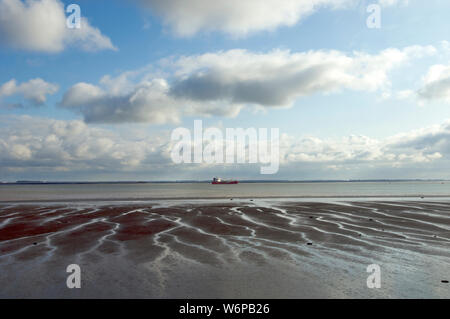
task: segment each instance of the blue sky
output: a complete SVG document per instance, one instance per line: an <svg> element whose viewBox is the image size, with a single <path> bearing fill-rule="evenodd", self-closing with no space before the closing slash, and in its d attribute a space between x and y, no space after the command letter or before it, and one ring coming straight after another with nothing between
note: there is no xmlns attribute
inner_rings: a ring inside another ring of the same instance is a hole
<svg viewBox="0 0 450 319"><path fill-rule="evenodd" d="M448 1L388 0L290 0L285 3L249 1L244 5L237 1L217 1L214 7L203 0L182 1L134 0L61 1L57 0L0 0L0 165L0 180L33 179L74 180L158 179L207 178L219 169L226 175L260 178L328 179L341 178L450 178L446 169L450 152L450 61ZM194 119L204 119L205 126L234 127L279 128L284 137L280 172L272 176L260 176L254 165L214 166L174 166L167 154L172 130L179 126L192 127ZM63 22L64 9L71 3L79 4L84 23L80 30L66 28ZM367 5L378 2L381 10L381 29L367 28ZM308 70L316 72L309 79ZM44 12L54 19L45 18Z"/></svg>

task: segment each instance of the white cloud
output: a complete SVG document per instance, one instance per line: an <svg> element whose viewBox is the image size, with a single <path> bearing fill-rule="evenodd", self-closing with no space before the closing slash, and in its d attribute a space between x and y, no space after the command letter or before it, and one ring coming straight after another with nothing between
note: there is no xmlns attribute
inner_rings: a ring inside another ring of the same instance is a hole
<svg viewBox="0 0 450 319"><path fill-rule="evenodd" d="M75 109L83 114L86 122L104 122L113 123L136 122L146 122L158 124L167 123L179 123L179 112L171 99L167 95L167 83L162 79L155 79L149 82L145 81L135 86L131 92L122 92L118 95L106 92L101 88L97 86L85 83L79 83L70 88L63 97L62 106L71 109Z"/></svg>
<svg viewBox="0 0 450 319"><path fill-rule="evenodd" d="M86 83L79 83L70 88L64 95L61 106L83 114L85 122L110 123L123 123L142 122L156 124L160 124L169 123L176 124L180 122L183 115L199 115L208 116L212 115L225 116L236 116L239 112L242 106L237 105L226 107L219 103L200 103L194 102L184 99L175 99L169 95L169 85L165 79L157 78L149 80L143 80L133 86L128 90L120 84L122 80L119 75L118 83L114 83L114 79L109 79L105 88ZM101 82L105 84L106 80Z"/></svg>
<svg viewBox="0 0 450 319"><path fill-rule="evenodd" d="M24 2L20 0L0 0L0 45L16 49L45 52L59 52L63 50L69 45L88 51L95 51L107 49L116 49L109 38L105 36L96 28L90 25L86 18L82 18L81 29L70 29L66 27L66 18L64 4L59 0L31 0Z"/></svg>
<svg viewBox="0 0 450 319"><path fill-rule="evenodd" d="M430 67L427 73L423 79L423 86L418 92L419 99L423 102L424 101L441 100L445 102L450 103L450 66L440 65L434 65Z"/></svg>
<svg viewBox="0 0 450 319"><path fill-rule="evenodd" d="M244 36L258 31L271 30L285 26L293 26L308 16L323 8L332 9L355 8L360 4L367 4L367 1L357 0L267 0L231 0L221 1L199 0L136 0L162 18L164 24L168 26L177 36L191 36L199 32L219 31L236 36ZM385 7L408 4L409 0L378 0L379 5Z"/></svg>
<svg viewBox="0 0 450 319"><path fill-rule="evenodd" d="M58 90L58 86L55 84L49 83L39 78L35 78L17 85L15 78L9 81L0 86L0 99L6 97L17 95L21 95L27 100L31 102L36 105L40 105L45 103L48 95L54 95Z"/></svg>
<svg viewBox="0 0 450 319"><path fill-rule="evenodd" d="M163 21L179 36L189 36L201 31L220 31L238 36L242 36L252 32L263 30L272 30L281 26L293 26L303 18L324 7L335 9L347 5L357 3L357 0L286 0L282 1L274 0L248 0L244 1L240 0L214 1L206 0L138 0L144 5L152 10L152 12L162 17Z"/></svg>
<svg viewBox="0 0 450 319"><path fill-rule="evenodd" d="M434 47L411 46L400 50L392 48L384 50L377 54L373 55L362 52L356 52L349 54L338 51L312 51L297 53L277 50L267 53L254 53L243 50L236 50L190 57L183 57L175 62L177 78L171 89L171 93L175 96L181 96L200 101L219 100L224 100L230 103L243 103L256 104L264 106L289 106L299 97L316 93L329 93L346 89L360 91L374 91L390 87L389 72L414 58L436 53Z"/></svg>
<svg viewBox="0 0 450 319"><path fill-rule="evenodd" d="M328 94L344 90L367 91L373 92L390 88L389 72L415 58L435 53L434 47L413 46L402 49L387 49L373 55L362 52L346 53L338 51L312 51L295 53L285 50L276 50L266 53L255 53L244 50L236 50L160 60L158 66L147 67L137 71L126 72L116 77L104 76L98 85L83 83L76 84L65 93L61 105L82 114L87 122L103 122L118 123L123 122L178 123L183 116L220 116L235 117L245 105L253 105L259 107L289 107L300 97L315 94Z"/></svg>
<svg viewBox="0 0 450 319"><path fill-rule="evenodd" d="M74 47L79 47L81 50L86 51L94 52L104 50L118 50L112 43L110 39L102 34L100 30L90 25L87 19L82 17L81 22L81 29L67 29L66 34L66 42Z"/></svg>

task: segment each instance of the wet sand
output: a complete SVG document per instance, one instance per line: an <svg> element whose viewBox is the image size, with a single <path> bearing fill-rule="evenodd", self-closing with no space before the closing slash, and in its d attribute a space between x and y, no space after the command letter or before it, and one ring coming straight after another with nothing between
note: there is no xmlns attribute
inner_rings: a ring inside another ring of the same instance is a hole
<svg viewBox="0 0 450 319"><path fill-rule="evenodd" d="M0 298L450 298L450 285L442 281L450 280L450 202L437 199L433 201L413 201L377 200L328 202L324 201L244 200L202 201L156 201L125 203L17 203L0 205ZM82 288L68 290L66 267L71 264L80 264ZM369 264L378 264L381 268L381 289L368 289L366 282L368 275L366 269Z"/></svg>

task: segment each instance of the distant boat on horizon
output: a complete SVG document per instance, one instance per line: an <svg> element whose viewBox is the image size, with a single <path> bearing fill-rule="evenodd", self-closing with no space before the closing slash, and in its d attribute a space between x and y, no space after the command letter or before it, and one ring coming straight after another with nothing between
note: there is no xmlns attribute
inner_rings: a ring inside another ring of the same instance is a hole
<svg viewBox="0 0 450 319"><path fill-rule="evenodd" d="M212 181L212 184L238 184L238 181L236 180L224 180L220 178L216 177L214 177Z"/></svg>

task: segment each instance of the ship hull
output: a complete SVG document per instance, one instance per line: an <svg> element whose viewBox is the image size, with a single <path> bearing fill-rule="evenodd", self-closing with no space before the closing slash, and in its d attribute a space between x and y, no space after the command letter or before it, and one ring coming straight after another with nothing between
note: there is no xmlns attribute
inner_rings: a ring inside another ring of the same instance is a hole
<svg viewBox="0 0 450 319"><path fill-rule="evenodd" d="M218 181L213 181L212 184L238 184L238 181L224 181L216 182Z"/></svg>

